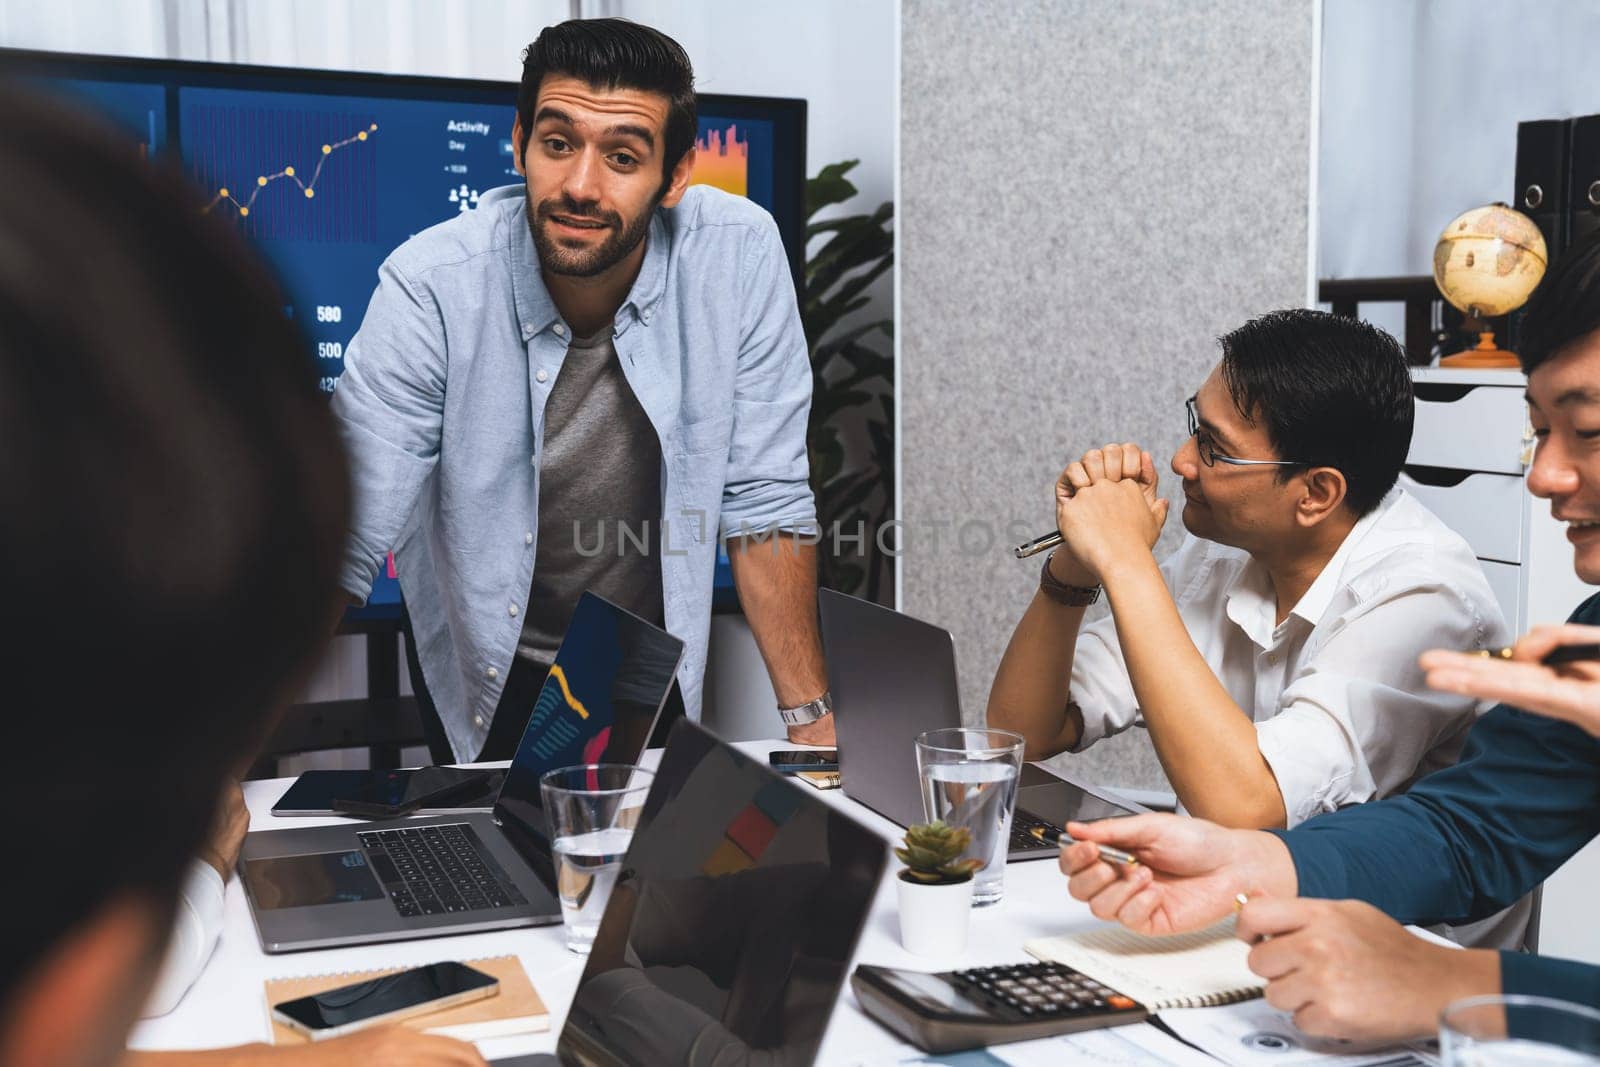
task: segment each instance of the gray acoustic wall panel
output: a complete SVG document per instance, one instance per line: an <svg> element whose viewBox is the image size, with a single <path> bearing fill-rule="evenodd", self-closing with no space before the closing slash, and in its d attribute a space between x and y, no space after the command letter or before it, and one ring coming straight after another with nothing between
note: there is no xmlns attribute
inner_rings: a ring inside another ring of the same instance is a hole
<svg viewBox="0 0 1600 1067"><path fill-rule="evenodd" d="M1038 561L1017 562L1008 551L1018 530L1039 534L1053 528L1053 479L1070 458L1107 441L1136 440L1156 453L1166 493L1182 500L1167 464L1185 432L1182 404L1217 360L1215 337L1261 311L1305 303L1314 8L1307 0L951 2L904 0L902 21L901 374L905 610L954 631L966 716L980 720L998 658L1037 581ZM1071 760L1103 782L1148 788L1167 787L1143 731L1132 731ZM1182 533L1176 506L1160 547L1169 551Z"/></svg>

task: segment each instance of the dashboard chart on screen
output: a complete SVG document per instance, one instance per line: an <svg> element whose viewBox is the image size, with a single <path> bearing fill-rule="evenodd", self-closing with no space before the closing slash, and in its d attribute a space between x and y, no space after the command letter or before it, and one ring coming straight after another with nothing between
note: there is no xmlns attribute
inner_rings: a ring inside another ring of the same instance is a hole
<svg viewBox="0 0 1600 1067"><path fill-rule="evenodd" d="M277 265L291 300L289 311L315 344L321 388L332 393L343 371L343 356L360 324L383 258L413 234L472 209L483 190L521 181L514 170L510 128L515 109L502 105L305 93L178 88L179 143L185 169L206 196L206 210L230 219Z"/></svg>
<svg viewBox="0 0 1600 1067"><path fill-rule="evenodd" d="M130 148L145 157L174 156L201 193L202 210L237 226L276 268L293 316L315 348L319 388L330 394L337 389L351 340L358 330L384 259L411 235L475 208L486 190L523 181L514 170L512 135L517 84L0 50L0 61L27 81L99 112L130 138ZM692 179L752 199L776 218L798 289L804 262L805 101L703 94L699 99L698 159ZM381 608L400 599L392 558L380 572L371 602ZM724 560L717 570L718 601L731 601L731 578Z"/></svg>
<svg viewBox="0 0 1600 1067"><path fill-rule="evenodd" d="M772 123L756 120L733 122L701 116L696 144L697 158L691 181L707 184L737 195L746 196L766 207L773 200L772 147Z"/></svg>

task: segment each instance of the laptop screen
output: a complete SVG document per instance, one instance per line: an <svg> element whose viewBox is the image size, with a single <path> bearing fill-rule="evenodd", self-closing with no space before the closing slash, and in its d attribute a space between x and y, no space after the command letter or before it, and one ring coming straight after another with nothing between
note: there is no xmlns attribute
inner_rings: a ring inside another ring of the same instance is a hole
<svg viewBox="0 0 1600 1067"><path fill-rule="evenodd" d="M961 726L954 645L949 631L869 601L824 589L819 592L820 623L830 690L840 712L835 716L842 788L845 795L904 826L923 821L922 788L915 757L915 738L926 730Z"/></svg>
<svg viewBox="0 0 1600 1067"><path fill-rule="evenodd" d="M547 852L547 837L539 782L546 771L583 763L637 764L658 714L670 691L684 646L678 638L590 592L583 593L535 705L496 802L495 814L513 842L525 853L530 843Z"/></svg>
<svg viewBox="0 0 1600 1067"><path fill-rule="evenodd" d="M675 725L600 925L557 1050L565 1063L808 1064L813 1061L884 869L888 845L882 837L686 720Z"/></svg>

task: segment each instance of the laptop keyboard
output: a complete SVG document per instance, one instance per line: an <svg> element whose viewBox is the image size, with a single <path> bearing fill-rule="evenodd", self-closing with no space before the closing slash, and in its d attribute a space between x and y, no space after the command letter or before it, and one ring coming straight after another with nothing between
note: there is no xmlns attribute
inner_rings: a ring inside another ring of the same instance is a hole
<svg viewBox="0 0 1600 1067"><path fill-rule="evenodd" d="M1059 835L1063 832L1062 828L1018 807L1013 814L1008 850L1036 849L1042 846L1054 846Z"/></svg>
<svg viewBox="0 0 1600 1067"><path fill-rule="evenodd" d="M487 854L473 828L465 823L356 833L371 865L399 914L406 917L475 911L524 904L526 899L516 891Z"/></svg>

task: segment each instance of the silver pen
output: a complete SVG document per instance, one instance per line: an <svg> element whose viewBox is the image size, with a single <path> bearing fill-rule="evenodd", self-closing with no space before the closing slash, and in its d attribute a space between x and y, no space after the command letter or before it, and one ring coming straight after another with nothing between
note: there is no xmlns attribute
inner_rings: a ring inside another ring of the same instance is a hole
<svg viewBox="0 0 1600 1067"><path fill-rule="evenodd" d="M1015 558L1023 559L1058 546L1063 542L1059 531L1053 530L1051 532L1017 546L1013 549Z"/></svg>
<svg viewBox="0 0 1600 1067"><path fill-rule="evenodd" d="M1128 852L1101 844L1098 847L1099 858L1108 862L1129 867L1134 867L1140 865L1137 857ZM1057 838L1057 844L1063 847L1076 843L1075 839L1062 832ZM1034 832L1042 838L1042 830Z"/></svg>

